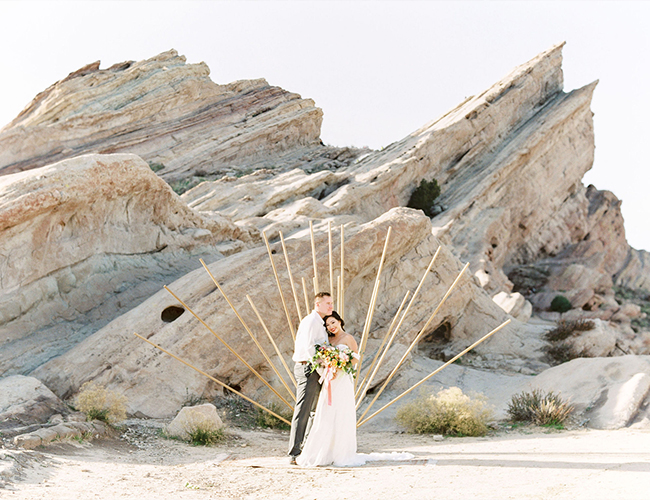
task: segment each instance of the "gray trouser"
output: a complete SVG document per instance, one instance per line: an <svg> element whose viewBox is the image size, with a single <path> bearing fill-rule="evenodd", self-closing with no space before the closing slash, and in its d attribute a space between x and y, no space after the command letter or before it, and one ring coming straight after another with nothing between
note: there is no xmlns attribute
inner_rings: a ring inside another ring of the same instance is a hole
<svg viewBox="0 0 650 500"><path fill-rule="evenodd" d="M312 365L296 363L294 369L294 374L297 384L296 402L292 420L289 447L289 455L296 456L300 454L303 442L304 441L311 412L315 411L321 387L319 383L319 374L315 371L310 373Z"/></svg>

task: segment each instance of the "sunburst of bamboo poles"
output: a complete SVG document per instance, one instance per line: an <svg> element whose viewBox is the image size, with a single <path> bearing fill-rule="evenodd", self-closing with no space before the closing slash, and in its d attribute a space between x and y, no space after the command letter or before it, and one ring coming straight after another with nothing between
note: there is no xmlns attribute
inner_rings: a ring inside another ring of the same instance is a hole
<svg viewBox="0 0 650 500"><path fill-rule="evenodd" d="M392 227L388 227L381 257L377 268L377 272L359 345L360 360L354 386L357 408L359 408L398 332L417 296L440 251L440 246L436 251L406 309L399 320L400 313L409 296L407 292L388 329L363 380L357 390L357 383L360 379L361 367L379 291L381 276L390 239ZM510 320L504 323L370 416L364 419L365 416L387 386L408 355L421 339L429 325L459 281L469 264L467 263L445 294L436 308L384 382L380 389L357 422L357 427L362 425L470 350L508 324ZM295 401L295 396L284 379L209 269L204 262L199 260L247 332L287 391ZM248 363L233 349L188 306L166 286L164 288L171 294L198 320L239 359L282 401L293 410L291 404L284 398ZM234 389L136 333L135 335L229 390L239 395L256 406L285 422L289 422L269 409L247 397ZM341 224L340 265L340 274L337 278L336 293L336 303L339 314L343 317L345 308L344 249L344 226ZM288 310L267 236L263 233L265 243L292 339L295 341L294 327ZM296 382L278 347L251 298L247 294L246 298L257 317L292 383L296 387ZM279 233L297 315L300 321L303 317L291 270L290 262L283 235ZM315 293L320 291L313 225L311 221L309 225L313 268L314 274L312 280ZM330 293L334 297L334 283L331 222L328 222L328 253ZM305 278L302 283L306 311L307 315L310 309Z"/></svg>

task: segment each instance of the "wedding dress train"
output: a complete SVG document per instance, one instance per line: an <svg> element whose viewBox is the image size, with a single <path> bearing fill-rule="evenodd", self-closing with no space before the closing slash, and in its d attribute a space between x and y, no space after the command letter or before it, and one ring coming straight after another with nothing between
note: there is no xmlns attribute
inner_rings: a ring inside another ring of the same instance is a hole
<svg viewBox="0 0 650 500"><path fill-rule="evenodd" d="M303 466L334 465L339 466L360 466L369 461L386 460L402 460L414 458L410 453L381 453L357 454L356 423L356 413L353 380L351 375L338 371L336 377L330 382L331 392L331 404L329 404L329 396L328 391L324 386L320 393L316 411L308 437L301 453L297 458L298 465Z"/></svg>

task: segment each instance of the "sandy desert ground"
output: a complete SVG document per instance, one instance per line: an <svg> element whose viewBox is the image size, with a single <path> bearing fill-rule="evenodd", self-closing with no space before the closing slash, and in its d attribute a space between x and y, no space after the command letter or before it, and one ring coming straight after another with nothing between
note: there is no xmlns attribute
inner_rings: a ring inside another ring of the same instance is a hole
<svg viewBox="0 0 650 500"><path fill-rule="evenodd" d="M559 431L536 428L501 430L485 438L435 438L431 436L359 430L359 452L409 451L416 458L400 462L374 462L358 468L303 468L289 465L284 454L288 438L286 431L229 429L224 443L211 447L199 447L161 437L157 423L131 422L112 438L78 442L62 442L25 454L19 478L0 493L2 499L87 499L104 498L171 499L462 499L590 499L647 500L650 496L650 429L606 431L586 430Z"/></svg>

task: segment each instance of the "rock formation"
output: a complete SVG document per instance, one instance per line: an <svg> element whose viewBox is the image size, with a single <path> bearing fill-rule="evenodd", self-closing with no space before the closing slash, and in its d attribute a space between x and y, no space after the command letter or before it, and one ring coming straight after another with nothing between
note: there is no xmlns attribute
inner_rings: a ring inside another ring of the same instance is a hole
<svg viewBox="0 0 650 500"><path fill-rule="evenodd" d="M70 413L67 405L41 382L35 378L15 375L0 379L0 433L4 436L11 436L25 429L33 430L29 426L46 423L54 414L65 415ZM12 432L17 428L18 432Z"/></svg>
<svg viewBox="0 0 650 500"><path fill-rule="evenodd" d="M590 102L596 83L565 94L561 66L561 44L519 67L484 93L470 98L449 113L386 148L357 158L347 169L309 175L296 171L280 175L269 171L258 181L254 176L206 182L182 195L191 207L210 213L226 213L242 224L265 230L272 236L305 227L311 218L325 218L334 222L365 221L393 207L405 205L415 185L423 179L437 179L442 191L437 203L447 209L432 219L433 233L462 259L470 262L472 272L490 294L521 292L539 312L547 311L554 296L565 293L575 309L597 311L590 316L608 320L616 315L623 336L631 333L627 326L636 316L629 317L621 307L623 300L615 297L613 285L648 291L648 252L632 250L626 242L619 200L611 193L582 185L581 179L593 164L594 138ZM650 352L647 345L636 352ZM259 196L248 194L248 186ZM262 182L267 189L261 193Z"/></svg>
<svg viewBox="0 0 650 500"><path fill-rule="evenodd" d="M314 102L270 85L264 79L239 81L224 85L215 84L209 77L209 69L205 63L187 65L184 58L172 50L145 61L120 63L102 70L98 61L77 70L39 94L14 120L0 131L0 173L10 173L27 170L88 153L135 153L160 170L159 175L170 181L182 179L194 174L201 175L242 171L252 160L284 153L293 149L320 145L319 139L322 111L314 106Z"/></svg>
<svg viewBox="0 0 650 500"><path fill-rule="evenodd" d="M273 352L246 297L255 302L287 361L293 345L260 230L269 236L293 326L299 319L284 266L279 234L284 234L304 314L303 293L313 293L309 222L314 222L320 283L329 289L327 226L346 228L346 320L358 334L362 329L388 226L392 232L367 351L374 354L407 290L413 291L439 245L441 253L374 383L382 382L467 261L471 268L426 330L413 358L447 359L511 315L520 318L467 358L476 367L529 375L541 373L550 366L544 333L560 314L546 311L555 295L565 294L573 308L562 319L594 318L597 328L571 337L571 347L585 357L650 353L650 327L647 323L650 262L647 252L632 250L626 241L619 199L580 182L593 163L594 139L590 102L596 83L564 93L560 44L522 65L488 89L380 152L325 146L319 140L321 113L312 102L258 80L219 85L210 81L205 64L189 65L172 51L148 60L100 70L97 63L77 71L39 95L0 135L0 172L13 173L0 178L0 250L3 284L0 327L6 332L0 367L6 373L32 373L62 397L71 397L84 381L93 379L127 394L132 415L172 416L187 399L214 394L217 385L132 335L136 332L250 396L277 403L288 395L198 261L201 255L269 353ZM442 189L435 218L404 207L422 179L436 179ZM185 308L189 306L271 383L279 395L273 394ZM211 179L177 196L153 171L181 191L205 177ZM160 287L165 282L187 305L183 305ZM634 382L635 394L646 386L643 376ZM134 155L77 155L96 152ZM403 369L418 371L418 362ZM270 357L281 370L277 354Z"/></svg>
<svg viewBox="0 0 650 500"><path fill-rule="evenodd" d="M87 335L158 290L162 284L198 266L197 254L215 259L221 256L215 244L224 241L234 241L242 245L251 239L250 232L236 226L224 218L205 219L187 207L169 187L136 155L92 155L79 157L45 167L0 177L0 278L2 285L0 299L0 374L27 373L49 359L67 350Z"/></svg>

